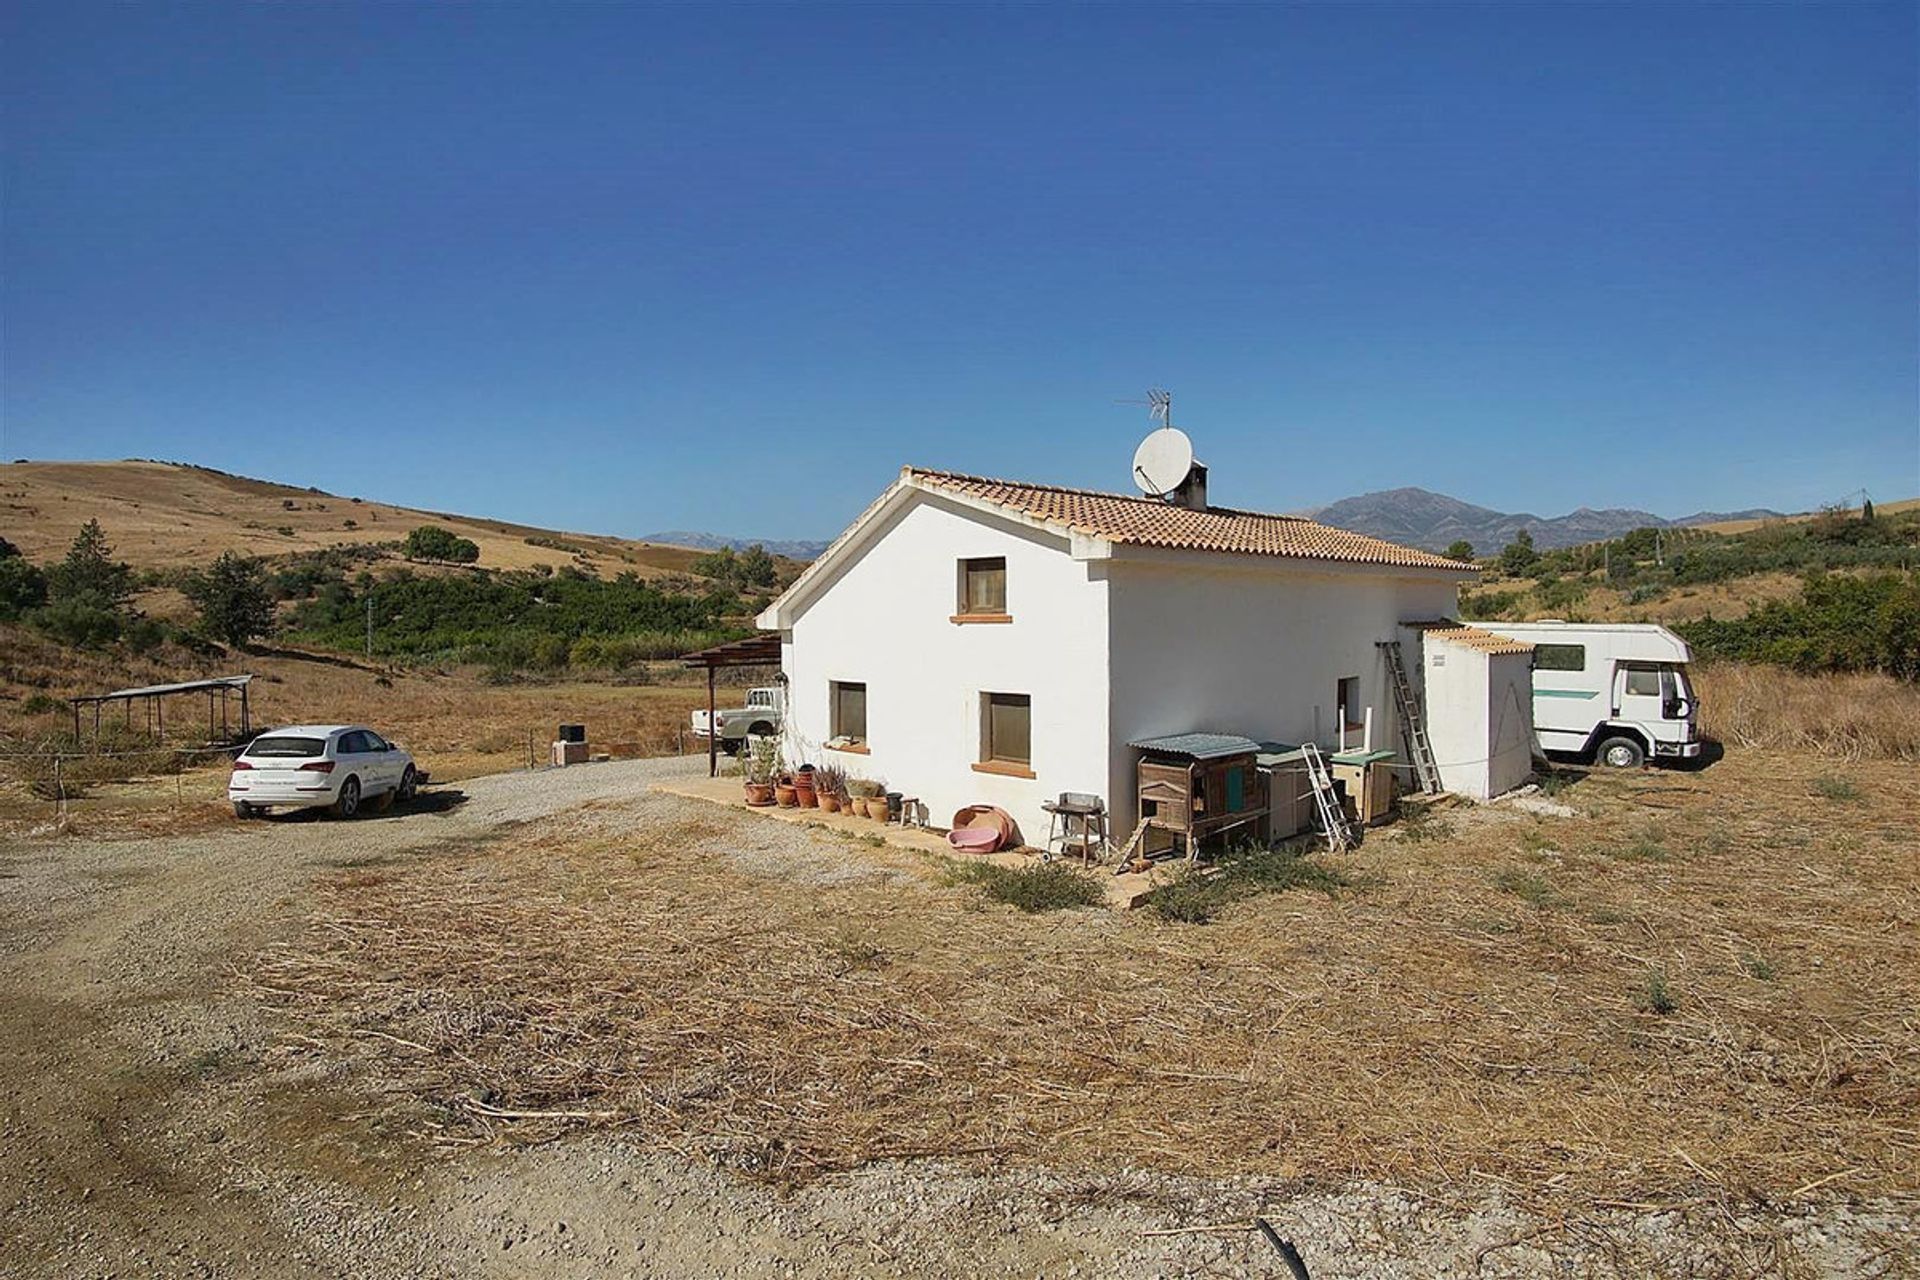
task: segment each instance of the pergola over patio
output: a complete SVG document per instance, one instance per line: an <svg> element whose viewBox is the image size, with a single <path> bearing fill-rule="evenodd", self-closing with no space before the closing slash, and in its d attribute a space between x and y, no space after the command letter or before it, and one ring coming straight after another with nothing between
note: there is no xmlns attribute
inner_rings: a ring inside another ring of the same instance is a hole
<svg viewBox="0 0 1920 1280"><path fill-rule="evenodd" d="M781 638L778 632L761 632L752 636L714 646L684 656L683 661L689 668L704 668L707 676L707 693L709 777L717 776L718 736L714 722L716 711L716 674L717 669L756 666L779 666L781 659Z"/></svg>
<svg viewBox="0 0 1920 1280"><path fill-rule="evenodd" d="M236 740L231 733L229 717L229 699L236 690L239 694L240 730L238 741L252 738L248 686L254 677L251 673L222 677L124 689L96 695L83 695L69 698L73 711L74 735L77 744L81 739L83 706L92 706L95 749L100 742L101 710L106 703L119 702L123 704L126 724L131 727L131 709L134 701L143 699L147 731L157 739L164 738L164 697L205 692L208 698L208 744L226 744ZM216 710L218 715L218 737L215 728Z"/></svg>

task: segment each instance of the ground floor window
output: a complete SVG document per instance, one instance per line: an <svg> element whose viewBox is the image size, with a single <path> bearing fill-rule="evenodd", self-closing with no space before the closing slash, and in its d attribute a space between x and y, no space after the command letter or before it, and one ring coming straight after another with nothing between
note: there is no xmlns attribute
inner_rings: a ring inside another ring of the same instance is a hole
<svg viewBox="0 0 1920 1280"><path fill-rule="evenodd" d="M833 681L830 686L831 696L831 737L865 745L867 738L867 685L863 682Z"/></svg>
<svg viewBox="0 0 1920 1280"><path fill-rule="evenodd" d="M982 758L984 762L1028 766L1031 761L1030 735L1031 717L1031 702L1029 694L989 693L983 696L983 731Z"/></svg>
<svg viewBox="0 0 1920 1280"><path fill-rule="evenodd" d="M1359 680L1357 676L1338 679L1336 692L1337 714L1341 717L1340 723L1350 730L1363 729L1363 711L1360 700Z"/></svg>

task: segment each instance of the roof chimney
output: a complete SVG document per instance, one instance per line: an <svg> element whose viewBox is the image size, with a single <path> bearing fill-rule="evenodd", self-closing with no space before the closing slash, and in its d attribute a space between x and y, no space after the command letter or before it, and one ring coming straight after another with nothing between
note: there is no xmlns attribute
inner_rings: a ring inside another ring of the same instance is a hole
<svg viewBox="0 0 1920 1280"><path fill-rule="evenodd" d="M1208 470L1205 464L1195 459L1186 477L1170 496L1173 503L1196 511L1208 510Z"/></svg>

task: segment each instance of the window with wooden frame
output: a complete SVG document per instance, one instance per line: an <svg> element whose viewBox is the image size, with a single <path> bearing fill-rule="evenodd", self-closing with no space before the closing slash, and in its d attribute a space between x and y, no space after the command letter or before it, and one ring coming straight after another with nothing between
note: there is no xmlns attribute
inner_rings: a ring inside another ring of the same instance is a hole
<svg viewBox="0 0 1920 1280"><path fill-rule="evenodd" d="M1031 778L1031 695L1006 693L984 693L981 698L981 759L975 770Z"/></svg>
<svg viewBox="0 0 1920 1280"><path fill-rule="evenodd" d="M865 746L867 741L867 685L863 682L832 681L830 685L831 719L831 737L857 746Z"/></svg>
<svg viewBox="0 0 1920 1280"><path fill-rule="evenodd" d="M1005 556L962 559L959 563L957 612L951 617L954 622L1008 622L1006 589L1007 569Z"/></svg>

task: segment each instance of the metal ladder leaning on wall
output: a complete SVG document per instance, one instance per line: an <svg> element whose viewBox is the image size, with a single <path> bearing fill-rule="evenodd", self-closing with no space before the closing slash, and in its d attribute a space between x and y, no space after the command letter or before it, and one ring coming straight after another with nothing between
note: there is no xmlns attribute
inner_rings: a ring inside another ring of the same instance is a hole
<svg viewBox="0 0 1920 1280"><path fill-rule="evenodd" d="M1308 742L1301 748L1320 821L1331 852L1337 852L1358 846L1359 840L1346 818L1325 761L1315 743Z"/></svg>
<svg viewBox="0 0 1920 1280"><path fill-rule="evenodd" d="M1393 690L1404 741L1413 764L1415 779L1422 793L1432 795L1442 791L1442 785L1421 710L1415 700L1404 665L1400 641L1375 642L1384 655Z"/></svg>

